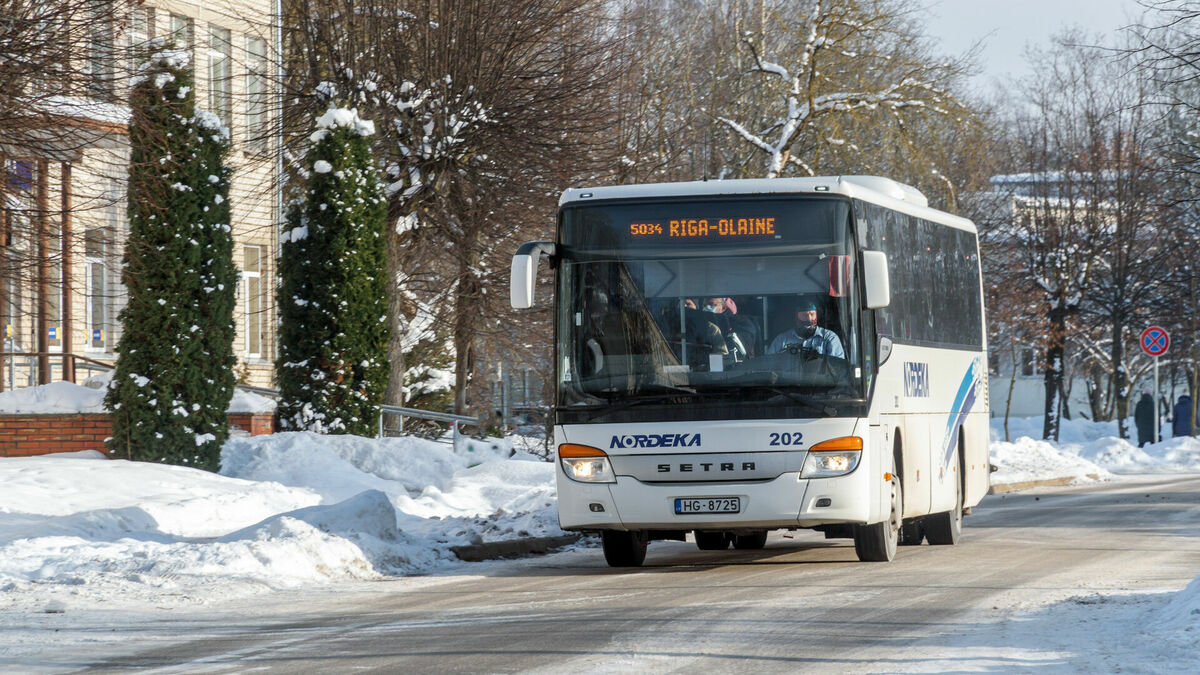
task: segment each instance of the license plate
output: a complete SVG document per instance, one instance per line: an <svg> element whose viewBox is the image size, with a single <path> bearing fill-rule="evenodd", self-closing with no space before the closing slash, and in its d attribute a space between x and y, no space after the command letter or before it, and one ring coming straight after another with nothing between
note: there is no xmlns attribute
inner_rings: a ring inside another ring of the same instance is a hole
<svg viewBox="0 0 1200 675"><path fill-rule="evenodd" d="M674 499L674 511L676 515L691 514L740 513L740 497L689 497Z"/></svg>

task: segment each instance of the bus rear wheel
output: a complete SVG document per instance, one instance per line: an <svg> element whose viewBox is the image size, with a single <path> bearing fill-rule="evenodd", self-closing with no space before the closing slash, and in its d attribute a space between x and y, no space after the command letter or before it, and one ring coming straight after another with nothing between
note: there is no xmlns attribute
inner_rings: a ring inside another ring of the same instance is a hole
<svg viewBox="0 0 1200 675"><path fill-rule="evenodd" d="M648 546L648 537L646 531L621 531L607 530L602 532L602 538L603 550L606 561L610 567L640 567L644 563Z"/></svg>
<svg viewBox="0 0 1200 675"><path fill-rule="evenodd" d="M694 534L696 545L701 550L724 550L728 548L730 539L728 534L723 531L702 531L696 530Z"/></svg>
<svg viewBox="0 0 1200 675"><path fill-rule="evenodd" d="M953 545L957 543L961 535L963 514L963 491L961 485L961 472L958 468L959 460L956 453L955 462L955 470L952 474L955 487L955 507L950 511L931 515L926 518L924 527L926 540L932 545Z"/></svg>
<svg viewBox="0 0 1200 675"><path fill-rule="evenodd" d="M897 548L902 521L902 490L899 476L892 471L890 481L890 513L888 519L882 522L868 525L859 525L854 528L854 541L856 554L861 562L887 562L893 560Z"/></svg>
<svg viewBox="0 0 1200 675"><path fill-rule="evenodd" d="M768 532L765 530L746 535L735 535L733 539L733 545L735 549L742 550L756 550L764 548L767 538Z"/></svg>

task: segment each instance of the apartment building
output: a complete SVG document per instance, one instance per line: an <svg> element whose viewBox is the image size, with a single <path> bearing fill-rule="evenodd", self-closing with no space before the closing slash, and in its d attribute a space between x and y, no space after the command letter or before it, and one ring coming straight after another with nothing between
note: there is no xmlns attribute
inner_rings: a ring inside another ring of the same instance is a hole
<svg viewBox="0 0 1200 675"><path fill-rule="evenodd" d="M275 4L274 0L214 0L206 3L147 0L143 2L94 3L94 16L79 47L77 70L90 76L66 95L42 98L43 109L26 133L0 138L0 154L4 169L0 192L0 334L4 339L0 370L0 388L6 389L65 379L79 381L116 363L114 350L122 333L118 316L127 299L121 280L121 261L127 233L126 198L128 96L131 79L152 40L163 37L193 52L196 106L215 113L230 130L232 149L227 161L235 168L230 193L236 265L240 271L235 318L239 382L272 387L275 350L274 268L277 256L278 148L272 129L277 114Z"/></svg>

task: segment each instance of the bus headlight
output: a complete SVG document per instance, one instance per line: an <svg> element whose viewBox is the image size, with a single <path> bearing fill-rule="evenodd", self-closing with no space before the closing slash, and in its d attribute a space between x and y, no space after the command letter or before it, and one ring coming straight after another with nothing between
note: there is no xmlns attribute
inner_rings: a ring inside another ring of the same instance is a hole
<svg viewBox="0 0 1200 675"><path fill-rule="evenodd" d="M819 443L811 447L806 457L801 473L800 478L819 478L840 476L853 472L860 461L862 449L862 439L858 437L843 437Z"/></svg>
<svg viewBox="0 0 1200 675"><path fill-rule="evenodd" d="M559 457L564 471L568 478L579 482L602 483L615 483L615 476L609 458L602 450L588 446L572 444L561 444L559 448Z"/></svg>

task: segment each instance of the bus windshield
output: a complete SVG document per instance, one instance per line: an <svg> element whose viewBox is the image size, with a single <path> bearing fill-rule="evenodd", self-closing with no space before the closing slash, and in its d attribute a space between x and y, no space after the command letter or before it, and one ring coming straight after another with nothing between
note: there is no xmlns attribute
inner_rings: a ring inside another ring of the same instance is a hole
<svg viewBox="0 0 1200 675"><path fill-rule="evenodd" d="M629 407L645 403L660 405L696 404L743 409L736 417L770 417L773 406L804 407L806 417L836 416L838 401L863 398L864 374L849 202L830 198L776 198L612 204L566 209L562 218L559 285L558 384L560 409Z"/></svg>

